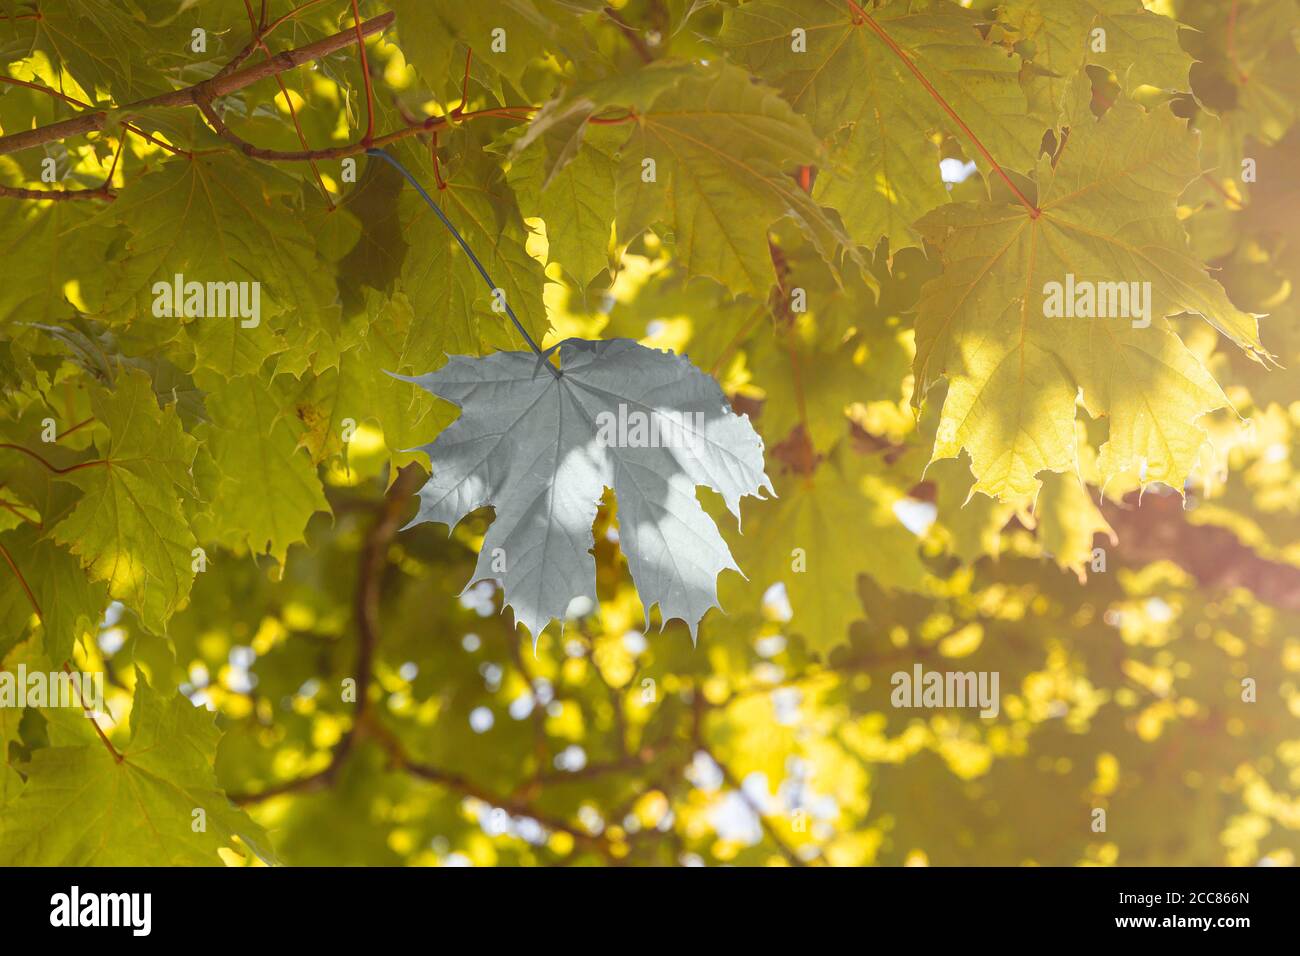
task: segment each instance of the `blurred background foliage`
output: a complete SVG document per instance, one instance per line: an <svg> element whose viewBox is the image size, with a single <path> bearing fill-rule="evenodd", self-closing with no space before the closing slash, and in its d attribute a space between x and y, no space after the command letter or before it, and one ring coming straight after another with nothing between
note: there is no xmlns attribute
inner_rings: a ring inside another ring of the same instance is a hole
<svg viewBox="0 0 1300 956"><path fill-rule="evenodd" d="M17 201L5 198L7 292L0 349L5 441L29 443L51 412L62 424L93 418L106 394L140 371L199 447L183 519L209 550L207 566L165 612L81 577L72 557L41 530L73 491L21 455L0 458L0 540L19 567L39 566L52 603L72 616L77 666L109 675L109 738L125 735L138 676L215 712L222 735L214 760L218 785L269 832L282 862L307 865L800 864L1294 865L1300 844L1300 370L1297 9L1293 0L1176 0L1145 5L1186 25L1178 40L1197 61L1174 109L1200 131L1204 170L1179 203L1192 243L1242 310L1268 315L1263 336L1284 367L1265 370L1197 320L1174 320L1240 414L1218 413L1183 500L1171 489L1085 485L1091 476L1049 475L1037 503L973 497L967 459L928 463L936 426L936 395L912 413L913 320L921 286L938 272L924 248L863 250L867 268L840 281L799 231L774 226L776 290L809 289L809 311L792 315L778 296L737 295L680 265L670 236L648 232L617 253L616 275L589 244L557 268L542 200L529 192L532 172L505 160L518 133L507 119L452 126L435 145L413 138L394 147L428 184L444 176L500 192L505 176L544 286L546 345L567 336L626 337L688 353L755 422L769 451L778 500L745 503L743 536L704 492L749 580L727 573L695 647L680 622L648 627L618 548L616 503L608 499L596 525L599 607L531 641L512 624L491 581L466 586L490 510L455 528L402 527L427 463L409 449L432 439L453 411L378 373L396 360L423 371L457 340L425 314L456 295L426 288L411 269L446 237L414 230L400 178L379 166L344 184L336 162L279 164L260 190L290 189L340 292L328 331L303 291L301 325L268 322L256 356L140 320L99 264L121 254L89 203L58 203L16 232ZM559 75L643 52L712 57L726 4L664 0L564 5L544 5L555 33L520 25L520 52L499 72L476 50L470 68L476 105L545 100ZM379 129L409 112L444 114L458 103L467 43L452 30L473 4L362 3L363 16L398 10L398 33L369 40ZM287 151L299 144L285 101L312 144L348 142L365 122L353 51L227 97L227 119L245 139ZM318 482L329 513L309 500L265 555L240 524L244 508L280 506L281 486L222 477L218 460L252 432ZM999 672L1000 713L891 708L892 673L925 669ZM0 713L0 813L18 795L31 754L58 741L57 717L31 708L18 720ZM107 68L89 80L17 35L5 50L11 76L94 98L97 85L123 100L139 92ZM39 184L39 159L52 154L74 183L97 186L113 153L104 137L0 157L5 182ZM52 655L22 591L1 567L4 666ZM212 22L209 75L248 39L242 2L183 5L171 29ZM7 85L0 96L4 132L61 118L65 107L39 91ZM278 41L295 47L351 25L347 4L323 3L296 15ZM1033 58L1021 4L976 1L994 40ZM985 195L961 138L935 137L953 199ZM221 146L191 115L159 111L139 120L175 146ZM51 290L17 257L42 229L73 271ZM147 141L131 139L116 175L143 177L169 158ZM478 302L468 350L510 346L508 329ZM47 452L57 466L81 461L103 438L89 426ZM1094 100L1115 94L1120 78L1093 65ZM1242 158L1257 160L1258 182L1240 181ZM350 414L360 423L345 445L338 426ZM807 572L792 571L793 548L805 550ZM1092 829L1094 809L1106 809L1106 832Z"/></svg>

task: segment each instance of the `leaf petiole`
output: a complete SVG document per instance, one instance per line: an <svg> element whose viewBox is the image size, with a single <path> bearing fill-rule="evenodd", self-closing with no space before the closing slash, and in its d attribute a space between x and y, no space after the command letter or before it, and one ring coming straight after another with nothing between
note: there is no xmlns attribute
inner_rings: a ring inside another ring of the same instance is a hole
<svg viewBox="0 0 1300 956"><path fill-rule="evenodd" d="M381 148L370 148L366 150L367 155L382 158L398 170L416 190L454 237L465 252L487 285L490 292L496 292L497 287L472 249L455 226L408 169L398 160ZM517 330L542 364L558 379L562 374L559 369L546 360L548 353L544 353L522 325L507 300L502 299L505 311Z"/></svg>

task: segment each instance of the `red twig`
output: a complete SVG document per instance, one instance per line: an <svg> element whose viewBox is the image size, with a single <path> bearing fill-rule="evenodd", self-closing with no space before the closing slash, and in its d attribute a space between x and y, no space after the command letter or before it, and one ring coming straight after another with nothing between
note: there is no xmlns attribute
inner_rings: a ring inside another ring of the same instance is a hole
<svg viewBox="0 0 1300 956"><path fill-rule="evenodd" d="M1229 11L1226 32L1226 50L1229 60L1236 71L1241 84L1249 83L1249 76L1242 68L1238 59L1235 42L1235 34L1239 0L1233 0Z"/></svg>
<svg viewBox="0 0 1300 956"><path fill-rule="evenodd" d="M61 440L69 435L94 422L95 418L91 416L72 426L65 430L57 436L56 440Z"/></svg>
<svg viewBox="0 0 1300 956"><path fill-rule="evenodd" d="M232 143L246 155L269 161L305 161L311 159L337 159L366 152L367 146L361 141L335 147L301 151L289 151L261 148L245 141L227 127L209 103L200 99L196 104L218 134ZM452 125L452 116L431 116L421 122L375 137L371 145L380 146L422 133L430 132ZM520 121L527 118L521 111L533 111L539 107L493 107L463 114L458 119L473 119L495 117Z"/></svg>
<svg viewBox="0 0 1300 956"><path fill-rule="evenodd" d="M281 75L277 74L276 79L291 117L298 139L304 150L310 149L288 89ZM259 26L252 9L251 0L244 0L255 42L265 53L268 60L273 55L264 38L268 30ZM325 186L316 159L311 159L309 164L318 187L329 209L333 211L334 205L331 197ZM261 7L262 19L265 19L267 9L264 1Z"/></svg>
<svg viewBox="0 0 1300 956"><path fill-rule="evenodd" d="M14 514L19 518L40 530L44 528L43 521L34 521L12 502L0 498L0 507Z"/></svg>
<svg viewBox="0 0 1300 956"><path fill-rule="evenodd" d="M635 121L639 118L635 110L629 109L625 115L613 117L597 117L593 116L588 118L587 123L594 125L619 125Z"/></svg>
<svg viewBox="0 0 1300 956"><path fill-rule="evenodd" d="M115 748L95 719L91 714L83 696L79 680L73 684L77 691L78 699L84 714L91 723L97 735L118 764L124 760L124 756ZM63 661L63 672L71 676L69 661Z"/></svg>
<svg viewBox="0 0 1300 956"><path fill-rule="evenodd" d="M299 4L275 20L271 22L263 32L263 37L268 35L281 25L286 22L297 17L300 13L322 1L320 0L306 0L303 3Z"/></svg>
<svg viewBox="0 0 1300 956"><path fill-rule="evenodd" d="M351 0L358 51L363 75L367 106L367 118L366 133L361 143L368 149L373 142L374 128L374 101L372 83L364 37L361 32L361 20L358 7L357 0Z"/></svg>
<svg viewBox="0 0 1300 956"><path fill-rule="evenodd" d="M459 115L462 113L468 104L468 95L472 57L472 48L468 48L462 83L461 94L461 101L459 105L452 113Z"/></svg>
<svg viewBox="0 0 1300 956"><path fill-rule="evenodd" d="M1203 173L1202 178L1234 208L1239 210L1244 208L1243 204L1215 179L1207 173Z"/></svg>
<svg viewBox="0 0 1300 956"><path fill-rule="evenodd" d="M22 453L37 461L48 470L55 474L68 474L85 468L110 464L108 459L98 459L64 467L55 466L36 453L23 446L10 443L0 443L0 449L11 449Z"/></svg>
<svg viewBox="0 0 1300 956"><path fill-rule="evenodd" d="M111 186L112 180L117 168L126 139L125 137L119 137L118 142L109 171L101 187L106 193Z"/></svg>
<svg viewBox="0 0 1300 956"><path fill-rule="evenodd" d="M37 615L43 622L44 618L43 612L33 592L6 547L0 542L0 554L4 559L17 579L22 589Z"/></svg>

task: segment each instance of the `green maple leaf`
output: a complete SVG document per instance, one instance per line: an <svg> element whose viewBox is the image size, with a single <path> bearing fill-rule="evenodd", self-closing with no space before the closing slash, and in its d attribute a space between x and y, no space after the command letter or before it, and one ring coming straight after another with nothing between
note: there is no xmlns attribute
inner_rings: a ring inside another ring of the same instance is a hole
<svg viewBox="0 0 1300 956"><path fill-rule="evenodd" d="M1078 476L1050 474L1044 477L1042 490L1035 504L1034 515L1038 539L1045 552L1051 555L1060 567L1072 570L1081 580L1085 580L1090 566L1095 535L1108 534L1112 545L1119 543L1115 533L1090 496L1086 487Z"/></svg>
<svg viewBox="0 0 1300 956"><path fill-rule="evenodd" d="M950 381L932 457L955 457L963 447L970 452L977 491L1014 500L1037 493L1039 472L1077 470L1075 423L1077 394L1090 415L1108 417L1110 429L1098 463L1103 482L1122 473L1180 488L1205 437L1196 419L1227 402L1217 383L1162 318L1186 312L1199 314L1243 348L1262 353L1255 316L1236 310L1220 286L1188 252L1186 235L1174 212L1178 195L1198 173L1196 137L1163 106L1149 112L1125 100L1097 119L1092 116L1086 79L1075 80L1068 139L1055 167L1045 158L1038 169L1040 215L1012 202L955 203L930 214L920 225L942 252L945 273L924 287L917 320L916 403L942 375ZM1151 282L1150 328L1135 328L1131 318L1048 319L1044 308L1050 282L1065 283L1067 275L1092 283Z"/></svg>
<svg viewBox="0 0 1300 956"><path fill-rule="evenodd" d="M465 49L473 50L472 73L500 92L503 78L516 86L522 85L526 69L549 49L561 48L573 56L576 44L586 45L581 34L564 28L574 15L572 0L500 0L492 4L463 3L431 4L425 0L394 0L391 7L397 15L397 27L404 49L417 72L436 94L458 90L465 65ZM588 3L595 10L600 5Z"/></svg>
<svg viewBox="0 0 1300 956"><path fill-rule="evenodd" d="M672 233L675 257L692 273L710 276L734 291L764 297L774 282L767 233L772 224L787 216L795 220L829 261L847 241L840 226L801 189L791 175L795 167L816 162L822 147L804 120L771 90L754 83L746 72L726 65L695 71L661 93L640 112L630 137L621 145L619 238L631 239L645 226L661 222ZM655 182L644 182L645 160L655 160ZM624 194L636 196L624 205Z"/></svg>
<svg viewBox="0 0 1300 956"><path fill-rule="evenodd" d="M853 361L853 355L844 351L815 349L805 340L791 336L790 343L774 339L765 342L765 347L749 351L752 368L759 381L765 382L765 401L758 425L760 433L770 446L780 445L806 419L809 440L818 452L826 451L845 435L847 428L845 408L861 397L865 378L862 367Z"/></svg>
<svg viewBox="0 0 1300 956"><path fill-rule="evenodd" d="M804 635L810 647L824 652L847 639L848 624L865 616L857 582L864 573L888 588L919 589L925 579L916 537L902 525L892 508L903 495L891 488L871 459L841 447L809 477L791 475L777 483L777 500L764 503L753 524L746 515L744 535L736 538L735 552L749 582L730 582L722 600L725 607L743 604L742 588L763 590L775 582L784 582L792 613L789 630Z"/></svg>
<svg viewBox="0 0 1300 956"><path fill-rule="evenodd" d="M98 626L108 599L105 584L89 579L75 556L49 539L41 536L33 525L23 525L0 535L0 543L12 557L39 606L45 652L53 661L62 662L71 658L75 641ZM7 566L0 566L0 619L5 630L0 635L0 655L20 639L36 611L21 583Z"/></svg>
<svg viewBox="0 0 1300 956"><path fill-rule="evenodd" d="M16 749L22 746L20 726L25 712L25 708L9 707L0 707L0 815L7 803L17 798L25 782L19 771L20 760ZM16 673L19 665L25 665L29 673L36 669L48 670L47 658L39 658L33 642L27 642L0 652L0 670Z"/></svg>
<svg viewBox="0 0 1300 956"><path fill-rule="evenodd" d="M829 261L849 242L840 223L801 189L791 174L800 166L817 162L823 149L804 119L772 90L758 84L745 71L726 64L705 65L664 62L577 90L545 107L518 146L522 151L538 140L544 144L543 185L548 190L562 170L591 147L584 142L594 113L622 108L628 121L617 139L618 172L613 192L587 194L588 204L614 201L605 218L614 221L620 247L651 227L663 230L682 266L694 274L710 276L734 291L765 297L774 282L767 231L781 219L793 219ZM602 135L595 140L598 151L608 151L609 138Z"/></svg>
<svg viewBox="0 0 1300 956"><path fill-rule="evenodd" d="M15 204L0 221L0 255L5 263L6 280L0 287L0 325L17 322L51 324L66 321L75 311L66 298L65 285L72 280L76 281L79 293L89 308L95 308L100 300L104 282L100 268L107 255L111 232L88 232L74 228L90 219L94 211L88 204L63 202L43 206L37 203Z"/></svg>
<svg viewBox="0 0 1300 956"><path fill-rule="evenodd" d="M799 424L805 425L807 436L818 453L828 452L847 432L846 408L855 403L879 401L900 402L906 394L900 385L910 366L912 353L900 338L900 321L876 305L877 286L849 273L837 285L820 259L808 256L808 247L788 252L781 248L792 268L781 284L785 290L802 289L806 311L783 314L770 334L766 329L745 349L749 366L766 397L757 427L771 447L784 441Z"/></svg>
<svg viewBox="0 0 1300 956"><path fill-rule="evenodd" d="M932 135L938 131L960 135L959 127L901 59L903 53L981 141L1010 169L1030 169L1038 152L1044 129L1027 115L1025 99L1018 82L1020 58L985 40L979 31L980 16L955 4L894 0L869 11L869 21L841 0L761 0L729 10L721 37L729 52L779 89L821 136L838 138L827 168L819 175L814 198L838 210L856 242L870 247L885 236L894 250L919 243L914 221L949 198L939 173L940 154ZM794 52L792 30L806 31L806 52Z"/></svg>
<svg viewBox="0 0 1300 956"><path fill-rule="evenodd" d="M92 735L84 744L37 749L23 769L28 781L0 818L0 860L5 865L125 866L130 865L220 865L219 849L236 847L235 837L265 861L275 862L267 834L231 804L217 785L213 764L219 737L214 717L178 694L165 699L137 670L130 739L117 756ZM203 810L204 826L198 829L196 810Z"/></svg>
<svg viewBox="0 0 1300 956"><path fill-rule="evenodd" d="M337 369L330 369L312 381L294 400L307 429L302 440L316 462L340 453L347 468L348 443L344 439L346 421L375 423L380 429L392 463L397 466L424 459L420 454L408 450L426 442L454 417L446 406L438 405L427 395L410 389L392 378L387 370L414 371L408 363L398 362L383 342L371 341L345 354ZM389 478L397 476L394 469Z"/></svg>
<svg viewBox="0 0 1300 956"><path fill-rule="evenodd" d="M1064 106L1071 79L1084 64L1095 64L1115 73L1126 94L1144 84L1172 91L1186 90L1192 58L1179 46L1177 21L1145 9L1140 0L1009 0L999 8L999 19L1032 43L1032 62L1038 70L1031 83L1044 88L1051 117Z"/></svg>
<svg viewBox="0 0 1300 956"><path fill-rule="evenodd" d="M208 394L207 405L212 425L206 437L215 469L208 499L216 503L210 516L214 535L231 543L248 546L254 554L269 553L283 565L289 546L303 540L307 522L315 512L330 510L310 456L298 449L302 427L283 411L273 392L256 376L246 376Z"/></svg>
<svg viewBox="0 0 1300 956"><path fill-rule="evenodd" d="M11 489L0 487L0 531L7 531L25 524L39 522L40 517L39 512L30 502L23 499L21 495Z"/></svg>
<svg viewBox="0 0 1300 956"><path fill-rule="evenodd" d="M393 378L392 372L409 374L435 365L446 356L438 346L440 328L446 327L437 315L416 315L404 293L395 293L391 298L369 291L366 302L368 327L360 344L343 354L337 368L328 370L311 380L295 402L307 430L303 440L317 461L332 453L347 452L343 437L343 420L350 418L356 423L372 421L379 425L392 461L397 467L423 457L417 452L407 451L426 441L452 419L449 407ZM397 476L395 467L389 477Z"/></svg>
<svg viewBox="0 0 1300 956"><path fill-rule="evenodd" d="M982 494L970 495L971 479L968 460L945 459L933 462L925 470L926 477L936 488L936 523L938 531L950 552L965 564L971 564L984 555L997 555L1001 549L1001 534L1016 510L1014 506Z"/></svg>
<svg viewBox="0 0 1300 956"><path fill-rule="evenodd" d="M560 263L583 286L603 270L609 271L611 264L612 223L610 214L617 201L619 161L616 148L626 135L614 126L595 126L585 130L583 146L571 161L557 170L548 180L545 175L546 144L539 139L515 155L508 173L510 184L516 191L526 215L537 215L545 221L549 248L549 259Z"/></svg>
<svg viewBox="0 0 1300 956"><path fill-rule="evenodd" d="M67 71L86 94L93 100L97 91L107 91L117 103L126 103L154 92L163 92L170 89L165 77L147 63L147 54L151 49L151 38L145 24L131 16L130 4L111 4L88 0L41 0L38 19L17 22L18 39L30 53L40 52Z"/></svg>
<svg viewBox="0 0 1300 956"><path fill-rule="evenodd" d="M91 396L96 419L109 429L107 441L97 440L103 464L81 468L61 477L79 486L85 493L71 513L54 528L53 539L78 555L94 580L107 580L111 594L135 610L149 629L159 630L189 592L193 579L192 554L195 542L181 504L194 491L190 469L196 450L195 440L185 432L174 408L160 409L145 373L123 370L111 391L97 390Z"/></svg>
<svg viewBox="0 0 1300 956"><path fill-rule="evenodd" d="M260 324L284 314L302 323L296 330L300 339L332 334L338 324L338 295L331 264L286 198L300 193L300 184L280 171L219 152L165 165L151 174L140 176L120 191L118 198L100 217L124 223L129 231L123 256L109 267L114 293L105 307L111 313L125 309L128 315L152 312L156 297L153 288L156 282L172 283L178 273L188 282L259 282ZM264 340L267 334L259 328L229 329L243 320L235 316L189 319L193 322L226 323L224 331L203 331L195 335L201 363L220 370L247 371L255 356L241 353L232 339L247 331L254 342ZM178 330L183 323L181 303L172 302L172 319Z"/></svg>
<svg viewBox="0 0 1300 956"><path fill-rule="evenodd" d="M1218 17L1217 28L1186 32L1187 47L1198 62L1196 91L1200 105L1208 113L1197 120L1202 131L1205 166L1226 178L1239 179L1241 160L1256 153L1251 140L1271 146L1284 138L1295 122L1300 94L1300 71L1295 70L1295 33L1300 27L1300 7L1292 0L1266 0L1220 9L1207 5Z"/></svg>

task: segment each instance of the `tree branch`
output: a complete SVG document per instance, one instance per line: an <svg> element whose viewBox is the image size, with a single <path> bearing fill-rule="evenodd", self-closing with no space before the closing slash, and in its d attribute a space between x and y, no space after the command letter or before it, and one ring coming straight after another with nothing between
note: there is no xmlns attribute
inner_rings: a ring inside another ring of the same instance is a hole
<svg viewBox="0 0 1300 956"><path fill-rule="evenodd" d="M607 5L602 11L617 27L643 62L648 63L654 59L654 55L642 35L623 18L619 11Z"/></svg>
<svg viewBox="0 0 1300 956"><path fill-rule="evenodd" d="M1103 501L1102 512L1120 538L1116 553L1127 562L1143 564L1162 559L1172 561L1193 576L1201 587L1217 589L1246 588L1261 602L1286 610L1300 611L1300 567L1260 556L1227 528L1211 525L1197 525L1189 521L1181 499L1176 495L1159 496L1146 494L1138 505L1136 495L1130 495L1121 505Z"/></svg>
<svg viewBox="0 0 1300 956"><path fill-rule="evenodd" d="M297 151L278 150L259 147L245 140L226 126L208 99L200 97L195 103L216 133L249 157L274 162L307 161L326 159L337 159L364 153L368 148L363 141L332 147ZM493 107L492 108L461 114L455 118L450 115L429 117L412 125L375 137L372 146L379 147L421 133L437 131L450 125L455 120L495 117L517 120L521 119L520 112L535 110L533 106Z"/></svg>
<svg viewBox="0 0 1300 956"><path fill-rule="evenodd" d="M385 496L378 518L366 536L362 547L355 606L355 613L359 642L356 668L356 699L352 725L335 746L328 764L323 770L303 777L275 784L255 793L230 794L229 798L237 804L258 802L283 793L307 791L332 784L352 750L368 711L369 688L373 679L373 656L378 643L378 614L380 583L387 556L387 549L400 524L406 506L426 477L418 465L408 464L400 472Z"/></svg>
<svg viewBox="0 0 1300 956"><path fill-rule="evenodd" d="M225 75L219 74L198 84L124 105L118 111L136 111L156 107L177 107L196 106L200 103L241 90L259 81L321 58L357 42L359 38L383 31L393 23L396 14L389 12L362 23L359 28L346 30L297 49L281 52L261 63ZM98 110L37 128L0 137L0 155L6 154L103 129L108 115L107 110Z"/></svg>

